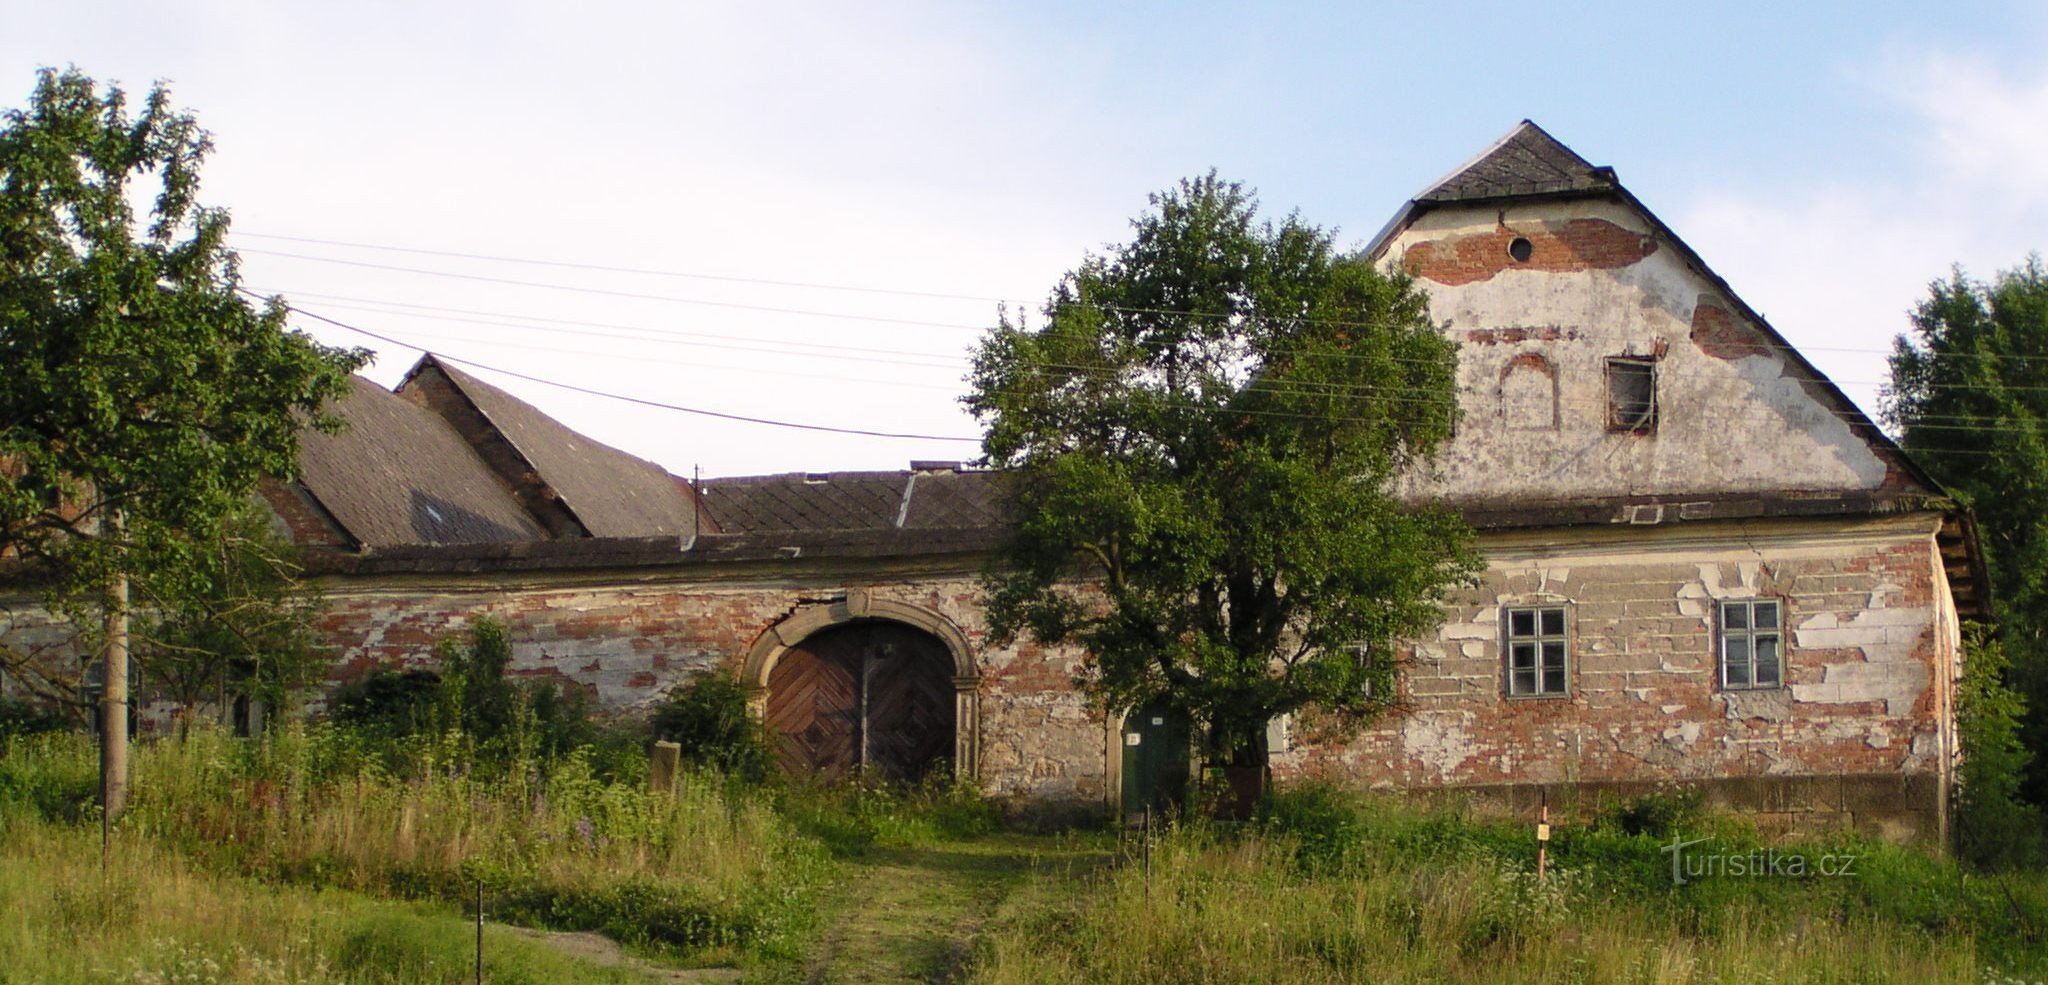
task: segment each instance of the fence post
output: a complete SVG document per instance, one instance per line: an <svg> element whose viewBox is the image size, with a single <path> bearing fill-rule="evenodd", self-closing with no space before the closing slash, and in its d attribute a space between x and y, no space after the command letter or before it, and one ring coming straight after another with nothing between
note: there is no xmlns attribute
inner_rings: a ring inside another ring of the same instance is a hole
<svg viewBox="0 0 2048 985"><path fill-rule="evenodd" d="M680 745L671 741L657 741L654 745L650 762L649 786L651 790L666 793L673 793L676 788L679 766Z"/></svg>

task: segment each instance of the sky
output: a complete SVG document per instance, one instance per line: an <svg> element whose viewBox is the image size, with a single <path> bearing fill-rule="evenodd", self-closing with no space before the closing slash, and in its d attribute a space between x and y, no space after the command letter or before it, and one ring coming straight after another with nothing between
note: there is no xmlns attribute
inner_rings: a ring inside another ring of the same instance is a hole
<svg viewBox="0 0 2048 985"><path fill-rule="evenodd" d="M292 322L325 342L377 350L367 376L390 386L429 348L592 436L689 476L905 467L912 460L973 460L979 428L959 404L968 351L1002 306L1034 310L1064 271L1124 236L1150 193L1211 169L1255 187L1268 214L1294 212L1360 246L1410 197L1527 117L1619 178L1850 396L1874 410L1887 347L1928 285L1956 266L1985 278L2048 245L2048 5L2011 3L1610 4L799 4L139 2L0 0L0 108L25 105L37 67L70 65L138 94L160 79L214 136L201 198L231 211L246 284L306 311ZM650 405L914 437L859 436L731 420Z"/></svg>

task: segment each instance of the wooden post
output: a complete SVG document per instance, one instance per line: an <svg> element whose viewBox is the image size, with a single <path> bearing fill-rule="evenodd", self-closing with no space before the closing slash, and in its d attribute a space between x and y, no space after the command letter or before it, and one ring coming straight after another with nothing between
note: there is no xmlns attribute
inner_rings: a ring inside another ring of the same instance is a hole
<svg viewBox="0 0 2048 985"><path fill-rule="evenodd" d="M1143 844L1143 865L1145 881L1145 893L1148 900L1150 896L1151 880L1152 806L1148 803L1145 808L1142 832Z"/></svg>
<svg viewBox="0 0 2048 985"><path fill-rule="evenodd" d="M482 985L483 981L483 883L479 878L476 883L475 963L475 985Z"/></svg>
<svg viewBox="0 0 2048 985"><path fill-rule="evenodd" d="M649 786L651 790L666 793L673 793L678 783L680 744L670 741L656 741L650 761Z"/></svg>
<svg viewBox="0 0 2048 985"><path fill-rule="evenodd" d="M1538 874L1539 881L1545 880L1547 868L1547 844L1550 837L1550 826L1548 822L1547 787L1542 794L1542 800L1539 810L1539 819L1536 832L1538 843Z"/></svg>
<svg viewBox="0 0 2048 985"><path fill-rule="evenodd" d="M128 773L128 626L129 584L125 572L115 574L105 615L106 647L103 659L103 683L100 701L101 715L101 794L103 824L110 824L125 808ZM121 514L117 511L109 515L106 533L119 539L122 529Z"/></svg>

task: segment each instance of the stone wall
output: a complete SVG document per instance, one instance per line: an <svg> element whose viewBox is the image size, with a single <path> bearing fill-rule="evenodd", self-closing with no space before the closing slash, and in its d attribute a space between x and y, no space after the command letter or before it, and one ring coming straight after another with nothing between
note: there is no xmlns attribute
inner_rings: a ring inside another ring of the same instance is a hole
<svg viewBox="0 0 2048 985"><path fill-rule="evenodd" d="M1683 529L1580 531L1495 536L1486 543L1489 562L1481 587L1458 598L1434 638L1416 645L1404 678L1403 708L1362 735L1324 737L1311 717L1293 725L1288 748L1275 756L1275 773L1405 789L1531 787L1544 784L1697 783L1716 788L1730 778L1916 777L1913 800L1884 815L1859 798L1860 819L1842 794L1813 820L1851 821L1889 833L1902 825L1938 837L1953 746L1950 689L1957 671L1956 623L1934 539L1938 518L1923 514L1857 523L1718 524L1709 533ZM1561 697L1503 697L1502 609L1504 605L1562 604L1569 614L1569 693ZM1785 687L1732 691L1719 685L1715 602L1772 597L1783 605ZM1745 809L1772 812L1771 800L1760 794Z"/></svg>
<svg viewBox="0 0 2048 985"><path fill-rule="evenodd" d="M709 572L697 567L675 580L606 581L603 573L529 581L425 578L337 581L329 586L331 609L322 627L341 657L336 675L348 680L378 666L429 664L435 642L487 614L507 623L513 643L513 674L560 677L588 689L609 709L643 709L694 671L715 669L737 674L755 641L801 610L844 600L850 590L935 613L955 626L965 638L979 678L972 687L979 737L975 768L988 793L1040 809L1100 809L1108 795L1107 739L1102 721L1071 683L1080 668L1080 651L1044 647L1028 640L1001 647L989 645L973 569L951 571L867 569L838 573L818 564L791 562Z"/></svg>

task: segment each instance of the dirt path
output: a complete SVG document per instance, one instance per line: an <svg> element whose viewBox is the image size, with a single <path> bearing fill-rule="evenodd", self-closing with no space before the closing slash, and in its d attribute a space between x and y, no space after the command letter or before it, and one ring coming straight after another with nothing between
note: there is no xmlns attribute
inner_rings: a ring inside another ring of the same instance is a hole
<svg viewBox="0 0 2048 985"><path fill-rule="evenodd" d="M1078 877L1109 862L1113 844L1102 838L1002 834L914 849L876 849L848 863L849 873L826 906L824 932L797 979L809 985L855 985L859 983L950 982L958 979L972 953L974 935L993 912L1035 872Z"/></svg>

